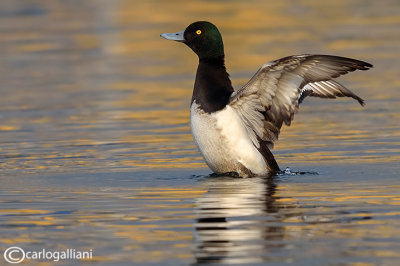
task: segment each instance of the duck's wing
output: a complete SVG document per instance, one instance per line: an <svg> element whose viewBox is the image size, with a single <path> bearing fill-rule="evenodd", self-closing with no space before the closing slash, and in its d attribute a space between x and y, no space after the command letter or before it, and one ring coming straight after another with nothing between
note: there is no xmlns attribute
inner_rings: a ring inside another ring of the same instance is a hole
<svg viewBox="0 0 400 266"><path fill-rule="evenodd" d="M310 96L325 98L348 97L354 98L362 105L364 105L364 101L351 91L332 79L356 70L367 70L373 66L365 62L353 59L328 55L298 55L284 58L264 64L249 81L249 82L231 96L229 104L235 109L244 122L250 137L257 148L260 146L260 141L266 142L271 149L274 141L277 140L282 124L290 125L294 115L297 110L299 105L305 97Z"/></svg>

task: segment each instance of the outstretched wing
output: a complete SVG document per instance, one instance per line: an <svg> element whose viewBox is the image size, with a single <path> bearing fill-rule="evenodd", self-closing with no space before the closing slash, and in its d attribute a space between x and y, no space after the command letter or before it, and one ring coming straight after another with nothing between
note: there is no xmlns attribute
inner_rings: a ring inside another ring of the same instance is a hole
<svg viewBox="0 0 400 266"><path fill-rule="evenodd" d="M246 85L236 92L233 93L230 99L230 105L237 110L245 124L248 132L255 146L259 149L259 144L260 140L267 142L271 148L275 140L277 140L282 124L290 125L294 115L297 110L299 105L305 97L310 96L325 98L348 97L355 98L362 106L365 102L359 97L342 85L332 79L356 70L367 70L373 66L365 62L353 59L328 55L298 55L284 58L264 64L250 80Z"/></svg>

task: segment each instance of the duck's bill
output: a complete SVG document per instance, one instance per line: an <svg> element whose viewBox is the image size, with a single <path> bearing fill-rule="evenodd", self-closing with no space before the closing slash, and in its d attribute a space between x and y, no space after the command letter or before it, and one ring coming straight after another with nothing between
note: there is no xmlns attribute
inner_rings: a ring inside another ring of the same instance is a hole
<svg viewBox="0 0 400 266"><path fill-rule="evenodd" d="M179 31L181 32L171 33L164 33L160 35L162 37L168 40L178 41L179 42L183 42L185 41L184 36L184 31Z"/></svg>

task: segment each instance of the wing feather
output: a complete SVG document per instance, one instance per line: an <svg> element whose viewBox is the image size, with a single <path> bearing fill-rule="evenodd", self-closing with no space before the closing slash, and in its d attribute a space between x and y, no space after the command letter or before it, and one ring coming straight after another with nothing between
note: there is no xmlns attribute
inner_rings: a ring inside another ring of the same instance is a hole
<svg viewBox="0 0 400 266"><path fill-rule="evenodd" d="M367 70L373 66L365 62L353 59L328 55L299 55L284 58L264 64L250 80L250 81L239 90L232 94L229 104L236 109L238 113L245 125L250 137L258 149L260 140L267 142L272 146L274 141L278 140L280 129L283 123L289 126L298 108L300 103L308 96L324 98L351 97L355 99L363 106L365 102L358 96L342 85L332 79L353 71L358 70Z"/></svg>

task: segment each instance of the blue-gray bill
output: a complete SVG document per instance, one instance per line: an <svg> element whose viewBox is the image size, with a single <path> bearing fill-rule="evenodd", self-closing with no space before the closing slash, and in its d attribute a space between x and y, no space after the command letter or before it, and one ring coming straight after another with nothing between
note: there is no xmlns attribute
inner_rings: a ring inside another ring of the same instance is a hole
<svg viewBox="0 0 400 266"><path fill-rule="evenodd" d="M181 32L171 33L164 33L160 35L162 37L168 40L178 41L179 42L183 42L185 41L184 36L184 31L179 31Z"/></svg>

